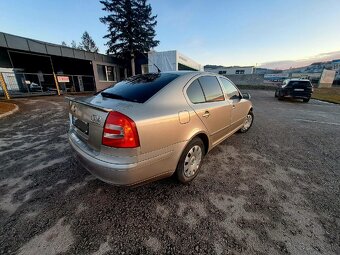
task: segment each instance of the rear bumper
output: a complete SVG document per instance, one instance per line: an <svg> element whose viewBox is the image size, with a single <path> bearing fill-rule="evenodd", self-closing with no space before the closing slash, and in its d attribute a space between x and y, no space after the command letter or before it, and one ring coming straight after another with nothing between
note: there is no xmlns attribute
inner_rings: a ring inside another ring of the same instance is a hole
<svg viewBox="0 0 340 255"><path fill-rule="evenodd" d="M280 91L279 89L278 94L280 96L286 97L297 98L304 99L311 98L312 92L306 91L307 92L302 92L290 90L282 90Z"/></svg>
<svg viewBox="0 0 340 255"><path fill-rule="evenodd" d="M107 183L120 186L130 186L166 177L172 175L175 169L174 166L174 153L171 151L144 161L130 164L119 164L112 162L107 162L99 159L89 154L78 146L77 142L69 135L69 142L74 152L75 157L88 171L99 179Z"/></svg>

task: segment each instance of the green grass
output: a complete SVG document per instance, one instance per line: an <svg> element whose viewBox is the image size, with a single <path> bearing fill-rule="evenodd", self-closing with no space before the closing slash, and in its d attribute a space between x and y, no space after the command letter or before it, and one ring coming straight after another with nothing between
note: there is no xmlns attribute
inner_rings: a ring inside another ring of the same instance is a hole
<svg viewBox="0 0 340 255"><path fill-rule="evenodd" d="M336 103L340 104L340 87L334 87L330 88L315 88L313 94L312 93L312 98L320 100L329 102Z"/></svg>

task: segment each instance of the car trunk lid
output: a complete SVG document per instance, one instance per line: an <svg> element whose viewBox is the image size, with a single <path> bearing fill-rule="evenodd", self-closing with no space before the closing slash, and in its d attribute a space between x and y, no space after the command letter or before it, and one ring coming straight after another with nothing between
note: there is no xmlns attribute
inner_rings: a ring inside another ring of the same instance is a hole
<svg viewBox="0 0 340 255"><path fill-rule="evenodd" d="M71 98L67 98L69 101L69 103L70 130L72 130L76 135L80 139L94 150L99 151L101 146L102 137L104 124L108 114L112 109L102 106L95 104L89 100L85 98L77 98L79 99Z"/></svg>

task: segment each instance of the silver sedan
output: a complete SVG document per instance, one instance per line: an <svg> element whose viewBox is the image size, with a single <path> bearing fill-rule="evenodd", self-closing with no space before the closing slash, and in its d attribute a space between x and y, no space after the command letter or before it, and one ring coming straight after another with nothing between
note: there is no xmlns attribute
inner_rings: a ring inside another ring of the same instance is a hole
<svg viewBox="0 0 340 255"><path fill-rule="evenodd" d="M237 131L244 132L248 131L254 121L253 108L248 94L242 94L230 80L223 76L202 72L165 72L134 76L118 83L90 97L74 99L70 99L69 105L70 127L68 135L70 143L78 160L87 170L100 179L106 182L117 185L133 185L170 176L175 174L180 182L185 183L192 181L198 174L205 155L214 147Z"/></svg>

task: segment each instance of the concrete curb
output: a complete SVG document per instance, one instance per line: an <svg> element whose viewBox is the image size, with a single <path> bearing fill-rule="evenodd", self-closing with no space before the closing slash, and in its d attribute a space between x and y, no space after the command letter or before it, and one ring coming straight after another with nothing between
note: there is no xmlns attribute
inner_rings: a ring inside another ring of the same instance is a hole
<svg viewBox="0 0 340 255"><path fill-rule="evenodd" d="M340 105L340 103L327 100L323 99L315 98L312 97L311 99L319 101L325 103L331 104Z"/></svg>
<svg viewBox="0 0 340 255"><path fill-rule="evenodd" d="M13 114L19 110L19 108L16 104L10 103L12 104L16 107L12 110L2 114L0 114L0 119L1 119L12 114Z"/></svg>

